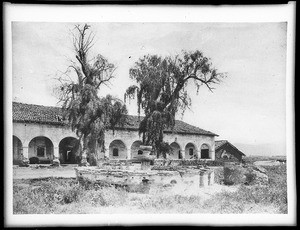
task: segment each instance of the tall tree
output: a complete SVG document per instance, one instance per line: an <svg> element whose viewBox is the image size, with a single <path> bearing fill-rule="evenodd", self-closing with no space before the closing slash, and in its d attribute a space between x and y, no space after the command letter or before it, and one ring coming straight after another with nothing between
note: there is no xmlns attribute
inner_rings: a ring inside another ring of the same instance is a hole
<svg viewBox="0 0 300 230"><path fill-rule="evenodd" d="M161 154L165 157L167 152L171 149L169 145L163 141L163 131L168 128L173 128L175 124L175 116L181 110L183 115L185 110L191 106L191 99L188 93L187 88L188 83L192 81L197 89L197 94L201 85L205 85L210 91L213 91L213 85L219 83L221 79L226 74L218 72L212 65L210 59L204 56L202 52L197 50L193 52L182 51L181 55L162 57L155 55L147 55L139 59L129 71L130 77L136 81L138 85L132 85L126 90L125 99L133 99L137 96L138 111L139 115L143 109L145 116L140 123L139 130L140 136L142 133L143 144L148 145L152 145L158 156Z"/></svg>
<svg viewBox="0 0 300 230"><path fill-rule="evenodd" d="M118 125L124 124L126 118L127 110L125 105L120 100L109 95L100 98L99 93L101 86L106 85L112 79L115 68L113 64L109 62L106 58L99 54L96 57L89 59L89 51L93 46L94 34L91 32L88 33L90 26L86 24L84 26L76 25L73 37L73 42L76 60L72 61L66 72L59 77L60 84L59 91L59 98L62 103L62 107L64 111L64 116L69 122L73 131L75 131L83 148L83 159L88 154L90 161L94 158L98 158L98 149L104 150L105 131L109 129L114 129Z"/></svg>

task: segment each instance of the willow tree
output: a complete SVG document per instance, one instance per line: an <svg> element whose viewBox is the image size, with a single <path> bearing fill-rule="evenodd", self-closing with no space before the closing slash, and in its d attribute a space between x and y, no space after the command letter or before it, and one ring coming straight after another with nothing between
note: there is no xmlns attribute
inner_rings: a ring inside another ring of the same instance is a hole
<svg viewBox="0 0 300 230"><path fill-rule="evenodd" d="M182 51L181 55L163 57L155 55L147 55L139 59L129 71L130 77L135 80L137 84L131 86L126 90L125 99L133 99L137 98L138 110L138 115L143 111L145 116L141 120L139 128L139 134L142 135L143 144L153 146L158 156L161 154L165 157L167 152L171 149L168 143L163 142L164 130L169 128L173 129L175 124L175 118L180 110L183 114L185 110L191 106L191 99L186 86L190 83L194 84L198 94L200 86L206 86L210 91L214 91L214 85L219 83L221 79L226 74L218 72L213 66L209 58L205 57L202 52L197 50L193 52Z"/></svg>
<svg viewBox="0 0 300 230"><path fill-rule="evenodd" d="M64 74L59 77L60 84L59 89L59 97L64 113L64 117L69 123L73 131L75 131L78 137L82 147L82 154L83 160L88 155L91 163L93 158L98 157L98 149L104 151L105 130L114 129L118 125L124 124L127 112L126 106L120 100L109 95L102 97L99 96L100 88L108 83L113 77L115 66L100 54L92 58L89 57L89 51L94 45L93 41L95 36L92 32L88 32L90 26L86 24L84 26L76 25L74 29L73 42L76 59L72 61Z"/></svg>

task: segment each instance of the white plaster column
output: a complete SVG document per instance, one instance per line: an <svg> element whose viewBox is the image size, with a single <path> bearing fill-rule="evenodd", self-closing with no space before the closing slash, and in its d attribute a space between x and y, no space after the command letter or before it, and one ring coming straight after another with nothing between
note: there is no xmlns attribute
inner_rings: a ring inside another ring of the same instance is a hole
<svg viewBox="0 0 300 230"><path fill-rule="evenodd" d="M185 150L181 150L181 155L182 159L185 159Z"/></svg>
<svg viewBox="0 0 300 230"><path fill-rule="evenodd" d="M29 147L28 146L24 146L23 148L23 152L22 156L23 154L22 158L28 160L29 158Z"/></svg>
<svg viewBox="0 0 300 230"><path fill-rule="evenodd" d="M210 158L213 160L215 160L215 151L214 150L210 150Z"/></svg>
<svg viewBox="0 0 300 230"><path fill-rule="evenodd" d="M54 158L52 159L59 159L59 147L57 146L54 147L54 153L53 151L54 155Z"/></svg>
<svg viewBox="0 0 300 230"><path fill-rule="evenodd" d="M127 159L131 159L131 149L127 149Z"/></svg>
<svg viewBox="0 0 300 230"><path fill-rule="evenodd" d="M196 150L197 154L197 159L201 159L201 150Z"/></svg>

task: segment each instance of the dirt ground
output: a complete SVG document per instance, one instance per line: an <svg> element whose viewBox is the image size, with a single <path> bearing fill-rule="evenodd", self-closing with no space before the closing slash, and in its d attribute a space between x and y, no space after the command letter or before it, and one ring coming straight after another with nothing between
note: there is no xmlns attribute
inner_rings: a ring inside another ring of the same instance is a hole
<svg viewBox="0 0 300 230"><path fill-rule="evenodd" d="M40 167L37 166L39 165L32 165L28 167L22 167L14 166L13 169L13 179L29 179L38 178L55 177L72 178L76 178L76 174L74 168L78 165L68 165L64 166L54 167L47 165L40 165Z"/></svg>

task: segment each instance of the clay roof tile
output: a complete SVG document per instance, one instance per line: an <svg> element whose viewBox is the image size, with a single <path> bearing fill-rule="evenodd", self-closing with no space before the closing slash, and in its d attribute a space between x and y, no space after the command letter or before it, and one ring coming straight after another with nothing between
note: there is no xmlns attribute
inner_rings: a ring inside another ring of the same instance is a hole
<svg viewBox="0 0 300 230"><path fill-rule="evenodd" d="M61 126L68 125L68 123L62 119L63 115L63 109L58 107L27 104L23 103L13 102L13 122L30 123L35 123L56 125ZM212 136L219 136L209 131L204 130L179 120L176 120L173 130L169 129L165 130L166 133L175 132L173 133L186 134L205 135ZM127 115L127 123L123 126L116 127L116 129L138 130L140 122L143 117Z"/></svg>

